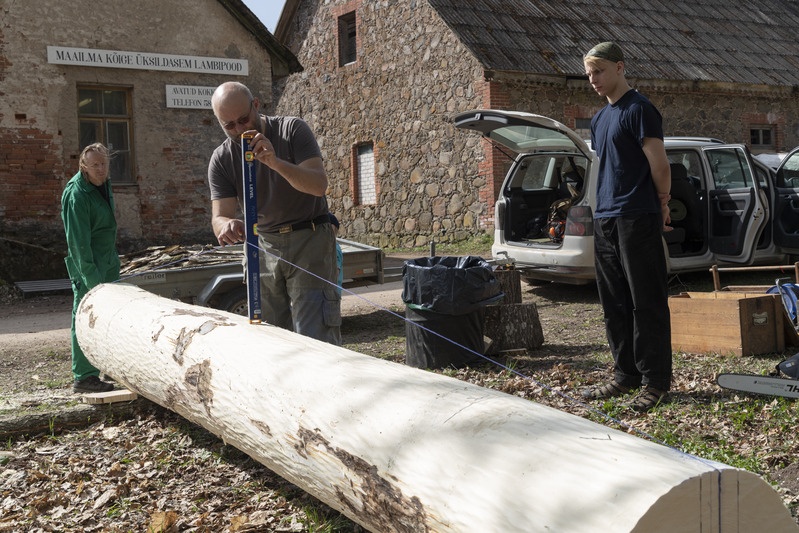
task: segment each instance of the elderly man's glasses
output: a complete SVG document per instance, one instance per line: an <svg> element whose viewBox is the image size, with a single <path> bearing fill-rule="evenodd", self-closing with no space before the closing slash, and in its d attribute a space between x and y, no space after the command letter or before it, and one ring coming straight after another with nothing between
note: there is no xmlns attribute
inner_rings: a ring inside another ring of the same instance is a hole
<svg viewBox="0 0 799 533"><path fill-rule="evenodd" d="M249 120L253 107L253 102L251 99L249 109L247 113L239 118L233 121L221 124L225 130L232 130L238 125L245 125Z"/></svg>

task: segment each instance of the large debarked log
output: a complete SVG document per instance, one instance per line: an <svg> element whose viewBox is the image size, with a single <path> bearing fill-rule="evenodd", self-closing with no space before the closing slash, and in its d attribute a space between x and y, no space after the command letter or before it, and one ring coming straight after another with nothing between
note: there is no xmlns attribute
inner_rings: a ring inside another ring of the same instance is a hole
<svg viewBox="0 0 799 533"><path fill-rule="evenodd" d="M247 318L165 299L127 284L104 284L93 289L81 303L77 316L77 335L88 359L123 385L197 423L373 532L532 532L734 532L799 530L774 489L754 474L686 454L529 401L422 370L373 358L265 325L251 325Z"/></svg>

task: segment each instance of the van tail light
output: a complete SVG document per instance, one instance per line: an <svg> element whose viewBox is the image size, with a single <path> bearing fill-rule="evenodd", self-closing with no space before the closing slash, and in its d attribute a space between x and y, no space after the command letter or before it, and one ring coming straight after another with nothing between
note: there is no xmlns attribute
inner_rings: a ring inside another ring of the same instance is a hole
<svg viewBox="0 0 799 533"><path fill-rule="evenodd" d="M590 206L572 206L567 213L565 235L582 236L593 236L594 232L593 223L593 214Z"/></svg>
<svg viewBox="0 0 799 533"><path fill-rule="evenodd" d="M506 200L503 198L496 202L495 207L495 227L504 229L505 221L506 204Z"/></svg>

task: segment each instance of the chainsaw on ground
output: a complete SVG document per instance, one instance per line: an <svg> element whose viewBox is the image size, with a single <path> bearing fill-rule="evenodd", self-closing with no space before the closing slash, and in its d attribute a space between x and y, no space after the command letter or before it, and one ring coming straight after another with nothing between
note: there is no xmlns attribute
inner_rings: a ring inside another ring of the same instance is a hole
<svg viewBox="0 0 799 533"><path fill-rule="evenodd" d="M779 396L790 398L799 398L799 352L777 365L775 370L768 375L758 375L727 373L718 375L716 380L718 385L724 388L734 390L766 395Z"/></svg>
<svg viewBox="0 0 799 533"><path fill-rule="evenodd" d="M773 395L791 398L799 398L799 353L779 363L768 376L728 373L717 375L717 385L727 389L767 395ZM767 294L780 294L787 316L795 329L799 332L799 313L797 309L799 298L799 285L787 283L785 279L777 279L774 286L769 289Z"/></svg>

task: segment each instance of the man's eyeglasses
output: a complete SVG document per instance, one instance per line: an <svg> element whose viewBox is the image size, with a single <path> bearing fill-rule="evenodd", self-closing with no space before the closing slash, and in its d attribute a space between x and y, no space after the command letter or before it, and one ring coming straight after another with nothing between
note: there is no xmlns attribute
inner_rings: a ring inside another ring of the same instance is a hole
<svg viewBox="0 0 799 533"><path fill-rule="evenodd" d="M234 129L238 125L245 125L249 121L250 117L253 107L253 101L251 100L249 109L247 113L234 121L223 123L222 126L225 130L230 130Z"/></svg>

